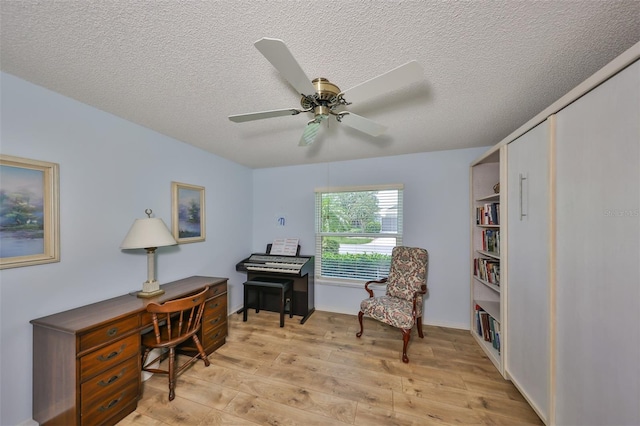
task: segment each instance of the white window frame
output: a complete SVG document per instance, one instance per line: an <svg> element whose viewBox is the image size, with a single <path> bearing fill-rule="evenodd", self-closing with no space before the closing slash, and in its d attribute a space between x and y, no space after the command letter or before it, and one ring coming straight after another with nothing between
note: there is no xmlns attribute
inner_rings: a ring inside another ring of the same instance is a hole
<svg viewBox="0 0 640 426"><path fill-rule="evenodd" d="M403 239L403 198L404 184L386 184L382 185L354 186L315 188L315 279L321 282L338 284L363 286L366 281L370 279L372 280L381 278L387 274L367 277L365 278L354 278L330 276L322 276L322 241L323 237L347 237L380 238L382 234L386 238L395 238L395 246L401 246ZM394 190L398 191L397 207L397 228L395 232L364 233L363 232L355 233L345 232L341 233L333 232L322 232L321 227L322 199L322 194L333 193L358 192L385 191L388 190Z"/></svg>

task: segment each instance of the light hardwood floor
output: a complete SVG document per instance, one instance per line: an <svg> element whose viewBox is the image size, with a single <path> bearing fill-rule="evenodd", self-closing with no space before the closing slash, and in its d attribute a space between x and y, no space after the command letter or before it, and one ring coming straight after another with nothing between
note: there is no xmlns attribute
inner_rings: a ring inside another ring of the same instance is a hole
<svg viewBox="0 0 640 426"><path fill-rule="evenodd" d="M278 313L250 311L248 321L242 322L242 315L230 314L228 343L209 356L212 365L206 368L201 360L185 371L177 380L175 401L168 402L167 376L155 375L143 384L143 396L136 411L121 421L119 425L400 425L493 424L497 425L542 424L537 416L513 385L502 378L471 337L468 331L424 326L425 339L420 339L414 329L408 351L410 364L403 364L401 360L402 337L400 331L365 317L363 337L355 338L359 323L356 316L316 311L304 325L299 324L300 317L286 318L284 329L278 326Z"/></svg>

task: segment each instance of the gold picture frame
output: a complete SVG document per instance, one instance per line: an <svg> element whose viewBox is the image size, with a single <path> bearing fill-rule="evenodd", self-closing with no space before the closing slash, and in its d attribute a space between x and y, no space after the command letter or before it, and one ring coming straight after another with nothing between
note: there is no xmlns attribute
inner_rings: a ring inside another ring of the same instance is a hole
<svg viewBox="0 0 640 426"><path fill-rule="evenodd" d="M172 233L174 237L179 244L205 241L205 188L201 186L193 185L177 182L172 182Z"/></svg>
<svg viewBox="0 0 640 426"><path fill-rule="evenodd" d="M29 266L60 261L59 204L59 164L0 154L0 269Z"/></svg>

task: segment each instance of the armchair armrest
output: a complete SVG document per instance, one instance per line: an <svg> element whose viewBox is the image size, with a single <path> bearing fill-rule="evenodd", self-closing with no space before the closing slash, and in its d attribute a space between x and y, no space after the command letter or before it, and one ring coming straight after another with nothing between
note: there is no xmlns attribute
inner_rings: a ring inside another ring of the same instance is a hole
<svg viewBox="0 0 640 426"><path fill-rule="evenodd" d="M386 277L379 280L372 280L365 283L365 290L369 293L369 297L372 298L374 297L374 293L372 289L369 288L369 284L383 284L387 282L388 278L389 277ZM414 311L415 309L415 301L414 303Z"/></svg>
<svg viewBox="0 0 640 426"><path fill-rule="evenodd" d="M413 297L413 301L412 314L414 318L414 320L417 316L416 307L416 303L418 295L423 295L427 293L427 288L425 284L423 284L420 290L415 292Z"/></svg>

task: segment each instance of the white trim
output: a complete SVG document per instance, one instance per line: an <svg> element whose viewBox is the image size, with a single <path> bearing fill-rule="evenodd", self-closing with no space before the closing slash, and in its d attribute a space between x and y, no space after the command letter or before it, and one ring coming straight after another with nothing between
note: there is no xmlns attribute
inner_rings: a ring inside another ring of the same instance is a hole
<svg viewBox="0 0 640 426"><path fill-rule="evenodd" d="M375 185L353 186L326 187L316 188L314 190L315 193L322 192L346 192L369 191L394 190L404 190L404 184L384 184L382 185Z"/></svg>
<svg viewBox="0 0 640 426"><path fill-rule="evenodd" d="M315 285L331 286L340 287L357 288L361 289L364 288L365 280L351 280L335 278L330 279L324 278L318 278L314 280ZM371 284L373 285L382 286L386 286L386 284Z"/></svg>

